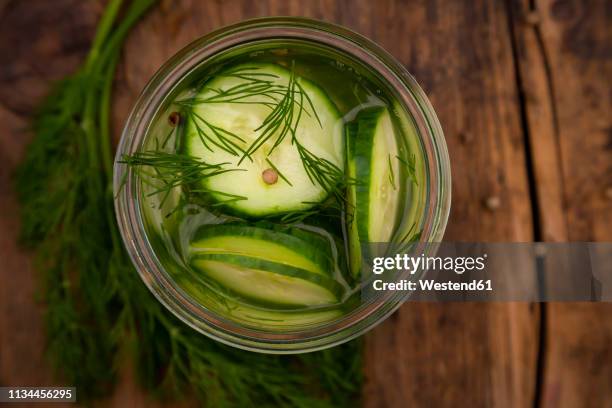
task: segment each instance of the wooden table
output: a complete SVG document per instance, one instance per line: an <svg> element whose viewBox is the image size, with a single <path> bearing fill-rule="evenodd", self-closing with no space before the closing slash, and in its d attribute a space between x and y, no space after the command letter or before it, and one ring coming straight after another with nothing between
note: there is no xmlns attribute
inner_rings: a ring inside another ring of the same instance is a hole
<svg viewBox="0 0 612 408"><path fill-rule="evenodd" d="M444 128L452 162L453 186L452 212L445 239L469 241L612 241L612 48L612 12L608 1L525 0L489 1L295 0L163 1L130 35L118 73L114 106L114 130L117 135L140 89L161 63L193 39L223 25L251 17L269 15L299 15L336 22L368 36L396 56L414 74L430 98ZM408 304L367 336L365 406L381 406L612 407L612 304L531 304L521 303L437 304ZM103 6L95 1L63 0L0 1L0 276L0 385L48 385L53 380L43 353L42 306L35 302L36 282L29 255L15 245L19 227L18 210L9 177L30 137L27 131L27 118L48 89L51 82L71 72L83 58ZM115 393L104 405L119 406L150 406L154 403L137 389L127 369Z"/></svg>

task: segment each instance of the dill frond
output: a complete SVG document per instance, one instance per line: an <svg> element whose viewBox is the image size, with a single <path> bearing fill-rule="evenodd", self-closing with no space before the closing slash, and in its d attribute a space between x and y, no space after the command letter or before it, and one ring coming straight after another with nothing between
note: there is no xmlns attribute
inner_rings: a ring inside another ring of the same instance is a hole
<svg viewBox="0 0 612 408"><path fill-rule="evenodd" d="M389 177L389 181L392 186L395 191L396 189L394 172L391 160L391 156L392 155L388 154L388 159Z"/></svg>
<svg viewBox="0 0 612 408"><path fill-rule="evenodd" d="M407 169L408 175L412 182L417 186L418 186L418 181L416 175L416 157L414 153L412 153L407 157L409 158L405 159L399 156L396 156L397 160Z"/></svg>
<svg viewBox="0 0 612 408"><path fill-rule="evenodd" d="M178 396L193 390L206 406L283 406L306 407L352 406L360 386L359 366L360 346L356 343L300 357L270 356L241 351L218 343L192 330L168 312L150 293L134 269L123 247L114 215L112 189L112 156L109 129L110 99L115 68L125 35L156 0L132 0L121 14L122 0L110 0L100 22L89 54L83 66L73 75L59 83L43 104L32 124L34 138L16 175L16 189L22 207L22 242L36 251L36 262L43 284L48 351L54 366L61 372L67 383L78 387L80 401L108 395L116 379L119 350L128 350L135 358L139 378L150 390L161 390ZM225 171L222 164L209 165L184 157L177 161L175 156L164 156L157 153L153 155L142 154L124 159L159 177L157 183L160 193L206 174ZM266 85L266 73L239 71L230 74L257 78L256 85Z"/></svg>

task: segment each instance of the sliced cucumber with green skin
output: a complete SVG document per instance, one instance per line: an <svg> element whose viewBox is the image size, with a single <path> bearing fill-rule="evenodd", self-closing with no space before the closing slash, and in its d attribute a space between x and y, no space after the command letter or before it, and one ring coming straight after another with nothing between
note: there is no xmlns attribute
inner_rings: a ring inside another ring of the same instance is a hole
<svg viewBox="0 0 612 408"><path fill-rule="evenodd" d="M206 225L197 231L190 245L192 255L204 253L236 254L259 258L274 262L280 263L314 272L328 275L332 273L334 261L329 242L325 242L325 238L313 232L287 227L273 227L278 230L238 224Z"/></svg>
<svg viewBox="0 0 612 408"><path fill-rule="evenodd" d="M315 325L330 321L343 315L339 309L334 309L319 311L291 311L287 312L239 306L231 310L228 314L235 319L243 321L259 327L287 328L296 327L303 329L304 326Z"/></svg>
<svg viewBox="0 0 612 408"><path fill-rule="evenodd" d="M400 163L395 155L398 150L397 142L390 114L386 108L374 107L362 110L346 128L348 149L348 175L359 182L350 187L348 192L349 212L349 248L351 252L351 268L354 274L358 273L361 267L362 250L364 245L371 243L388 243L392 239L401 202L402 188L396 178L400 173Z"/></svg>
<svg viewBox="0 0 612 408"><path fill-rule="evenodd" d="M234 254L198 254L190 261L193 267L218 283L230 290L245 297L264 302L293 306L314 306L334 304L339 300L343 290L342 286L332 278L323 274L267 260Z"/></svg>
<svg viewBox="0 0 612 408"><path fill-rule="evenodd" d="M187 154L197 157L208 163L227 163L225 169L241 169L203 179L200 188L209 192L211 197L240 215L261 216L303 210L325 199L327 192L323 187L309 179L291 134L287 134L279 145L274 146L278 135L274 135L246 159L243 154L263 132L262 125L273 109L261 103L271 101L260 95L247 96L236 102L196 102L208 99L222 91L227 91L244 85L249 79L245 72L270 81L275 85L286 86L290 82L291 72L283 67L272 64L251 64L231 68L231 71L221 72L214 78L207 82L202 91L194 98L195 104L186 124L184 147ZM341 118L333 103L321 89L308 80L299 77L295 80L300 85L316 111L315 116L308 100L304 98L305 113L301 115L296 131L295 138L316 157L330 161L340 169L344 168L344 156ZM239 139L224 133L236 145L234 154L218 146L222 143L208 124L239 137ZM272 183L265 180L264 171L274 169L279 177ZM202 140L202 130L210 138L206 144ZM227 200L234 196L244 197L237 200ZM242 75L231 75L238 70ZM299 106L299 100L294 105Z"/></svg>
<svg viewBox="0 0 612 408"><path fill-rule="evenodd" d="M251 326L261 328L285 328L298 327L303 328L304 325L313 325L332 320L344 314L339 308L333 308L321 310L316 309L306 310L287 310L259 307L238 302L228 299L221 303L217 302L211 302L210 289L192 278L180 280L180 285L186 293L200 303L209 307L214 310L230 317L236 321L247 323Z"/></svg>

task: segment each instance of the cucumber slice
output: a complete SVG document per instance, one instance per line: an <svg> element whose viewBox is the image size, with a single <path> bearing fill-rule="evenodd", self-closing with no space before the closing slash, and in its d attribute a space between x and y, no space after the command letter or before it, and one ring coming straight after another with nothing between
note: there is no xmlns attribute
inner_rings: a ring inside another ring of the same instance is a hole
<svg viewBox="0 0 612 408"><path fill-rule="evenodd" d="M241 89L253 78L269 81L274 85L287 88L292 74L287 69L273 64L250 64L236 67L223 71L207 83L196 97L186 125L184 145L187 154L197 157L209 163L227 163L225 169L241 169L203 179L200 188L208 192L212 198L239 214L250 216L261 216L307 209L327 196L325 189L311 180L306 171L290 132L276 147L277 133L247 158L243 157L245 152L264 131L263 123L272 111L271 99L256 94L244 97L232 102L210 102L210 98L222 91ZM308 80L298 77L295 81L300 84L306 96L303 102L306 113L302 113L295 135L300 144L317 157L327 160L342 169L344 156L341 118L334 105L320 88ZM272 184L264 180L264 172L272 168L278 176ZM234 144L230 152L219 137L219 132ZM299 101L294 104L296 115L290 120L297 120ZM243 198L232 200L236 195ZM284 96L281 91L276 98ZM311 111L313 106L316 114Z"/></svg>
<svg viewBox="0 0 612 408"><path fill-rule="evenodd" d="M347 125L348 163L348 174L360 182L350 187L348 193L349 211L349 247L351 254L351 268L355 275L360 271L363 246L372 243L388 243L392 239L401 202L402 188L397 177L400 173L400 163L396 156L398 149L396 137L390 115L387 109L382 107L375 107L362 110L351 123Z"/></svg>
<svg viewBox="0 0 612 408"><path fill-rule="evenodd" d="M272 328L276 329L283 328L290 329L294 327L303 328L304 326L318 324L335 319L343 314L339 308L326 308L322 310L318 308L305 310L301 309L296 310L290 309L274 309L267 307L261 307L245 304L241 302L235 302L231 299L227 299L220 303L216 301L214 301L215 297L211 297L209 288L196 280L189 278L180 279L180 285L186 293L200 303L230 318L235 321L245 323L252 327L263 328Z"/></svg>
<svg viewBox="0 0 612 408"><path fill-rule="evenodd" d="M312 232L293 228L284 228L287 233L264 228L235 224L220 224L218 225L208 225L199 229L190 245L192 255L209 253L242 255L266 260L291 266L316 273L330 275L333 270L333 258L329 242L326 243L324 238Z"/></svg>
<svg viewBox="0 0 612 408"><path fill-rule="evenodd" d="M230 254L198 254L191 261L192 266L228 289L248 298L268 303L292 306L313 306L333 304L337 302L342 292L342 288L334 279L322 274L284 264L246 256Z"/></svg>
<svg viewBox="0 0 612 408"><path fill-rule="evenodd" d="M271 328L290 328L294 327L303 328L304 326L321 324L342 316L342 310L334 309L319 311L279 311L255 308L249 308L241 305L234 308L228 314L236 320L244 321L257 327Z"/></svg>

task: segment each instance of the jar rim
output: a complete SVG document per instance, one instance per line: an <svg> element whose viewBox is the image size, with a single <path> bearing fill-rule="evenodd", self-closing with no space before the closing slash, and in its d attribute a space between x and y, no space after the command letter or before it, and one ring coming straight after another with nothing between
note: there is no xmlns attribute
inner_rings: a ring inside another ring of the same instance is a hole
<svg viewBox="0 0 612 408"><path fill-rule="evenodd" d="M391 55L369 39L345 27L321 21L298 17L267 17L247 20L216 30L186 46L163 65L144 88L126 122L116 154L114 169L115 210L120 231L126 248L139 274L149 289L161 303L181 320L199 332L226 344L252 351L271 353L295 353L312 351L329 347L348 341L371 329L395 311L406 299L408 295L397 292L388 295L389 299L361 306L338 319L316 327L294 332L272 332L256 330L222 318L200 306L181 291L165 271L149 242L138 203L135 175L121 161L122 155L134 153L140 148L151 122L165 98L187 73L204 61L231 47L255 41L278 39L294 39L318 42L341 51L381 74L390 87L396 91L402 105L413 117L426 158L427 171L430 179L423 232L419 244L440 242L444 233L450 210L451 191L450 162L442 129L433 108L423 91L409 72Z"/></svg>

